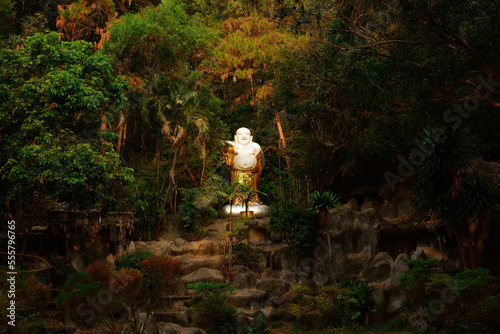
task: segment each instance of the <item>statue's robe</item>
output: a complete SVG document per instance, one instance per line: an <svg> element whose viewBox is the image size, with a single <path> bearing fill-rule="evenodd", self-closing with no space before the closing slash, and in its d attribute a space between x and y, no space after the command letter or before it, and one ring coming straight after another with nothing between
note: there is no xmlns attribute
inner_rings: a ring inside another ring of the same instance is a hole
<svg viewBox="0 0 500 334"><path fill-rule="evenodd" d="M225 159L225 163L230 167L231 171L231 184L238 183L246 185L249 185L251 189L256 191L258 186L260 182L260 175L262 172L263 167L262 160L262 149L256 156L256 164L252 167L248 169L243 169L236 166L234 162L234 158L235 154L233 146L229 146L223 153ZM262 203L258 199L257 193L252 198L252 202Z"/></svg>

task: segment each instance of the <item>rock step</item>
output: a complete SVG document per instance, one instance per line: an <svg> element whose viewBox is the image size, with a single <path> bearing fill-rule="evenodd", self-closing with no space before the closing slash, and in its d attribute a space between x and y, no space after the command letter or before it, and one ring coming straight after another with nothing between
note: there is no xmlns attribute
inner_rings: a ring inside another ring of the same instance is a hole
<svg viewBox="0 0 500 334"><path fill-rule="evenodd" d="M268 294L264 291L255 289L243 289L239 290L236 290L234 294L229 295L230 302L234 307L239 308L254 309L260 309Z"/></svg>
<svg viewBox="0 0 500 334"><path fill-rule="evenodd" d="M188 300L192 297L184 295L163 295L159 297L161 298L160 299L164 301L181 301Z"/></svg>
<svg viewBox="0 0 500 334"><path fill-rule="evenodd" d="M224 283L226 278L221 274L219 270L208 268L201 268L187 275L183 276L179 279L178 288L178 292L182 294L186 292L187 286L188 284L202 282L211 282Z"/></svg>
<svg viewBox="0 0 500 334"><path fill-rule="evenodd" d="M202 329L193 327L182 327L175 323L159 322L157 325L159 334L206 334L206 331Z"/></svg>
<svg viewBox="0 0 500 334"><path fill-rule="evenodd" d="M194 256L185 255L181 256L174 257L182 263L182 268L185 273L190 273L202 268L219 269L221 261L220 255L204 256Z"/></svg>
<svg viewBox="0 0 500 334"><path fill-rule="evenodd" d="M189 242L181 238L177 238L174 242L171 243L169 248L166 251L166 255L173 256L173 257L180 256L191 256L206 257L218 255L223 254L225 245L223 241L213 240L209 240L205 239L198 241Z"/></svg>

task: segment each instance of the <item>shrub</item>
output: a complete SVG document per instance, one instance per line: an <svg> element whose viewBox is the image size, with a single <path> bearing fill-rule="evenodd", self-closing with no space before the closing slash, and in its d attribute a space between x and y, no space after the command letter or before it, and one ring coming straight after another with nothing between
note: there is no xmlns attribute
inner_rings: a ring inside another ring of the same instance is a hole
<svg viewBox="0 0 500 334"><path fill-rule="evenodd" d="M141 268L140 263L147 258L154 255L153 254L153 253L149 251L137 251L132 253L126 254L122 256L119 262L119 267L126 268L132 268L141 271Z"/></svg>
<svg viewBox="0 0 500 334"><path fill-rule="evenodd" d="M0 294L0 315L3 319L0 325L0 332L16 334L28 334L35 333L44 327L45 323L41 314L45 311L50 300L50 289L51 285L44 283L34 275L18 274L16 277L16 291L15 295L16 305L16 312L15 327L11 326L6 323L12 319L7 318L9 303L8 293L10 284L7 280L8 276L0 272L1 285Z"/></svg>
<svg viewBox="0 0 500 334"><path fill-rule="evenodd" d="M234 268L237 264L238 265L234 254L229 254L231 255L227 255L221 256L221 262L220 269L219 269L222 275L228 280L231 281L236 274Z"/></svg>
<svg viewBox="0 0 500 334"><path fill-rule="evenodd" d="M290 305L291 312L295 317L302 329L306 330L331 326L339 327L349 322L349 306L347 300L349 289L338 284L334 285L324 286L319 289L317 296L312 296L312 291L308 286L302 285L297 285L292 288L292 297Z"/></svg>
<svg viewBox="0 0 500 334"><path fill-rule="evenodd" d="M149 256L139 263L140 270L133 268L122 268L115 274L112 285L115 290L118 297L127 310L126 318L129 327L133 333L142 333L142 328L136 318L137 312L144 312L146 315L144 322L148 322L148 318L153 316L153 311L165 293L171 293L175 291L177 279L181 271L181 265L179 261L167 256Z"/></svg>
<svg viewBox="0 0 500 334"><path fill-rule="evenodd" d="M87 298L95 298L99 290L99 283L91 277L88 273L82 272L77 272L68 276L61 293L57 298L57 303L58 307L67 309L70 315L75 321L82 322L83 320L76 312L80 304L85 302Z"/></svg>
<svg viewBox="0 0 500 334"><path fill-rule="evenodd" d="M373 292L373 288L369 287L368 283L359 281L348 294L350 305L353 312L350 320L358 319L366 325L368 325L370 313L375 311L372 306L373 306L372 296Z"/></svg>
<svg viewBox="0 0 500 334"><path fill-rule="evenodd" d="M101 288L106 288L108 287L111 280L112 273L109 265L105 263L100 261L97 261L92 264L88 266L86 271L90 276L93 279L98 282Z"/></svg>
<svg viewBox="0 0 500 334"><path fill-rule="evenodd" d="M308 253L314 242L318 225L318 214L310 210L306 210L295 204L291 203L281 208L277 207L273 208L270 213L270 227L274 235L278 234L282 234L284 239L290 246L293 254L304 254Z"/></svg>
<svg viewBox="0 0 500 334"><path fill-rule="evenodd" d="M211 224L218 216L218 212L213 208L212 207L208 207L201 210L200 215L200 221L202 226L207 226Z"/></svg>
<svg viewBox="0 0 500 334"><path fill-rule="evenodd" d="M182 230L185 238L190 241L201 240L205 236L206 232L201 229L201 214L199 209L194 206L191 202L184 201L179 207L179 223Z"/></svg>
<svg viewBox="0 0 500 334"><path fill-rule="evenodd" d="M401 287L406 296L406 301L404 305L409 308L414 309L420 306L424 306L426 301L434 297L426 292L426 282L427 284L434 270L435 274L441 270L437 260L423 260L411 260L406 263L410 268L410 270L407 274L403 275L399 278ZM435 285L436 281L432 284Z"/></svg>
<svg viewBox="0 0 500 334"><path fill-rule="evenodd" d="M188 289L194 290L195 294L192 300L191 310L193 313L196 324L199 326L207 329L209 333L225 333L229 334L236 333L237 328L236 317L236 311L229 303L228 295L234 291L234 286L212 282L205 283L188 284Z"/></svg>
<svg viewBox="0 0 500 334"><path fill-rule="evenodd" d="M145 284L149 289L151 294L157 294L161 292L166 293L171 293L175 291L178 277L181 271L181 263L176 259L166 256L151 256L142 261L140 264L145 277Z"/></svg>
<svg viewBox="0 0 500 334"><path fill-rule="evenodd" d="M430 296L439 296L441 292L449 286L454 283L454 281L452 277L446 274L440 273L435 273L431 274L428 281L424 283L425 287L425 294L429 295Z"/></svg>
<svg viewBox="0 0 500 334"><path fill-rule="evenodd" d="M235 265L242 265L250 269L255 272L259 271L258 263L259 257L259 253L256 251L250 248L244 243L239 243L234 246L232 250L235 257Z"/></svg>
<svg viewBox="0 0 500 334"><path fill-rule="evenodd" d="M254 322L248 325L242 324L239 325L237 333L240 334L262 334L266 333L267 326L267 322L262 312L261 312L254 318Z"/></svg>
<svg viewBox="0 0 500 334"><path fill-rule="evenodd" d="M121 268L115 275L112 282L112 286L116 293L127 306L134 308L140 307L142 301L141 299L144 295L144 288L142 283L144 276L139 270L132 268Z"/></svg>
<svg viewBox="0 0 500 334"><path fill-rule="evenodd" d="M436 260L418 260L407 262L410 267L409 273L400 277L402 289L406 294L406 305L412 305L406 308L413 316L417 315L420 324L430 325L435 330L443 330L447 333L492 333L499 328L500 323L496 320L500 311L500 300L495 296L491 296L490 286L496 279L489 274L488 270L483 268L461 272L452 277L441 270ZM414 313L418 308L423 309L423 317L419 318L418 313Z"/></svg>

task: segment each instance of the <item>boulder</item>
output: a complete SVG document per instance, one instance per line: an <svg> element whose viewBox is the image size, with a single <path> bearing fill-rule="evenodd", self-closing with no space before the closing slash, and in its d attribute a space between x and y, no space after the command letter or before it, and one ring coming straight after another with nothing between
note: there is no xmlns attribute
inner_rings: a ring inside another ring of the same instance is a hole
<svg viewBox="0 0 500 334"><path fill-rule="evenodd" d="M411 260L426 259L426 256L422 248L418 246L411 256Z"/></svg>
<svg viewBox="0 0 500 334"><path fill-rule="evenodd" d="M369 282L382 282L386 280L390 277L392 268L394 264L394 260L392 258L389 254L385 252L381 252L376 255L370 262L366 268L364 269L362 274L365 279Z"/></svg>
<svg viewBox="0 0 500 334"><path fill-rule="evenodd" d="M192 327L179 327L181 328L177 328L177 333L180 334L206 334L206 333L203 329Z"/></svg>
<svg viewBox="0 0 500 334"><path fill-rule="evenodd" d="M254 309L256 308L260 308L267 295L268 294L264 291L253 289L242 289L235 292L235 293L230 295L229 297L231 304L238 308L250 308Z"/></svg>
<svg viewBox="0 0 500 334"><path fill-rule="evenodd" d="M327 264L318 261L318 262L312 275L312 279L317 286L322 286L328 283L333 274L332 269L327 267L329 264L331 268L331 264L327 263Z"/></svg>
<svg viewBox="0 0 500 334"><path fill-rule="evenodd" d="M360 211L359 206L357 202L354 198L351 198L347 203L343 205L344 210L345 209L349 209L355 211Z"/></svg>
<svg viewBox="0 0 500 334"><path fill-rule="evenodd" d="M78 252L74 252L69 255L71 260L71 264L75 270L79 271L81 272L86 270L89 257L87 254Z"/></svg>
<svg viewBox="0 0 500 334"><path fill-rule="evenodd" d="M409 267L405 263L409 260L408 255L403 253L398 256L394 262L389 279L389 282L386 294L386 316L392 316L400 313L401 309L401 304L405 297L400 287L400 282L399 280L400 276L405 274L409 272Z"/></svg>
<svg viewBox="0 0 500 334"><path fill-rule="evenodd" d="M148 251L153 253L152 248L150 243L148 243L141 241L135 241L135 250L138 251Z"/></svg>
<svg viewBox="0 0 500 334"><path fill-rule="evenodd" d="M380 323L384 321L386 317L386 295L384 287L378 286L373 286L374 290L372 295L373 305L375 311L372 315L372 320L376 323Z"/></svg>
<svg viewBox="0 0 500 334"><path fill-rule="evenodd" d="M261 278L260 275L257 274L249 270L245 272L236 273L231 282L231 284L235 286L236 289L245 289L252 288L256 286L257 280Z"/></svg>
<svg viewBox="0 0 500 334"><path fill-rule="evenodd" d="M206 331L202 329L194 327L183 327L177 324L169 323L161 323L160 326L160 334L206 334ZM165 329L165 332L162 332L163 329ZM172 329L174 330L172 333Z"/></svg>
<svg viewBox="0 0 500 334"><path fill-rule="evenodd" d="M110 254L106 257L105 262L112 268L110 269L114 269L116 267L115 260L115 256L112 254Z"/></svg>
<svg viewBox="0 0 500 334"><path fill-rule="evenodd" d="M179 289L181 293L184 292L188 284L202 282L211 282L224 283L224 277L219 270L207 268L201 268L187 275L181 277L179 281Z"/></svg>
<svg viewBox="0 0 500 334"><path fill-rule="evenodd" d="M181 238L176 238L174 241L175 246L180 247L184 246L187 242L185 239Z"/></svg>
<svg viewBox="0 0 500 334"><path fill-rule="evenodd" d="M261 273L265 271L268 266L268 262L266 257L264 254L260 253L257 261L258 265L258 269Z"/></svg>
<svg viewBox="0 0 500 334"><path fill-rule="evenodd" d="M130 241L130 242L125 252L126 254L130 254L136 252L135 242L134 241Z"/></svg>
<svg viewBox="0 0 500 334"><path fill-rule="evenodd" d="M290 285L294 282L296 281L295 273L289 270L282 270L280 274L280 279Z"/></svg>
<svg viewBox="0 0 500 334"><path fill-rule="evenodd" d="M280 258L281 270L286 271L293 271L294 269L294 262L293 258L294 258L291 253L291 250L292 249L288 248L281 252L280 253Z"/></svg>
<svg viewBox="0 0 500 334"><path fill-rule="evenodd" d="M138 328L140 328L140 332L144 334L159 334L159 331L157 326L152 315L147 316L147 313L143 312L139 312L139 313L135 315L136 319L136 323L138 324ZM141 330L144 329L143 331Z"/></svg>
<svg viewBox="0 0 500 334"><path fill-rule="evenodd" d="M378 248L379 238L379 229L380 221L376 209L370 208L360 211L356 211L348 207L344 207L340 210L335 210L331 212L331 219L332 223L327 232L330 236L332 252L332 263L333 273L337 277L344 275L347 271L354 270L359 270L367 264L367 260L373 256ZM320 253L328 252L327 238L323 237L319 242L323 248ZM358 258L348 259L349 254L359 254L363 255ZM330 254L321 257L329 260ZM361 265L363 266L355 269L354 267Z"/></svg>
<svg viewBox="0 0 500 334"><path fill-rule="evenodd" d="M409 259L407 254L403 253L399 255L398 255L392 267L391 272L389 279L389 286L390 288L395 287L399 287L399 277L409 272L409 267L406 263Z"/></svg>
<svg viewBox="0 0 500 334"><path fill-rule="evenodd" d="M178 334L178 332L170 325L162 323L160 323L158 324L159 334Z"/></svg>
<svg viewBox="0 0 500 334"><path fill-rule="evenodd" d="M256 288L259 290L265 291L269 296L271 298L285 294L288 290L288 285L283 281L277 278L264 278L266 279L261 279L256 282Z"/></svg>
<svg viewBox="0 0 500 334"><path fill-rule="evenodd" d="M201 268L208 268L215 269L219 268L221 261L220 256L199 257L197 256L180 256L176 258L181 262L184 272L187 273L195 271Z"/></svg>

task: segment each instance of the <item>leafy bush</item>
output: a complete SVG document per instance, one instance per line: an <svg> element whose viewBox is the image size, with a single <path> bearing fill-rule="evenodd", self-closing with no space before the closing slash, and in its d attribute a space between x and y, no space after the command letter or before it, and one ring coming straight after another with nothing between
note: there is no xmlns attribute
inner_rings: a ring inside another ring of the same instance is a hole
<svg viewBox="0 0 500 334"><path fill-rule="evenodd" d="M292 203L283 207L276 207L271 210L270 215L270 227L274 235L282 234L284 239L290 246L293 254L306 254L312 246L316 236L316 232L318 225L318 216L315 212L301 208L301 207Z"/></svg>
<svg viewBox="0 0 500 334"><path fill-rule="evenodd" d="M129 327L133 333L142 333L142 329L134 316L139 312L144 312L146 315L146 322L149 317L152 316L152 312L165 294L170 294L175 291L177 280L181 271L181 265L179 261L167 256L156 256L148 256L139 263L140 270L128 267L122 268L115 274L112 284L118 298L124 307L128 310L126 319ZM138 256L129 262L135 265L140 257Z"/></svg>
<svg viewBox="0 0 500 334"><path fill-rule="evenodd" d="M144 287L142 283L144 276L139 270L132 268L121 268L115 275L112 282L112 286L117 294L124 303L128 306L132 308L137 308L141 306L142 298L145 294L144 293Z"/></svg>
<svg viewBox="0 0 500 334"><path fill-rule="evenodd" d="M192 299L192 303L191 310L193 313L196 324L201 327L206 328L208 332L216 334L223 333L231 334L236 333L237 329L236 316L236 311L229 303L228 295L235 290L234 286L212 282L199 283L190 284L186 287L195 291L195 295Z"/></svg>
<svg viewBox="0 0 500 334"><path fill-rule="evenodd" d="M348 299L351 305L353 312L350 320L360 319L365 325L368 325L370 312L374 312L376 311L373 307L372 295L373 293L373 288L369 287L368 283L359 281L348 294Z"/></svg>
<svg viewBox="0 0 500 334"><path fill-rule="evenodd" d="M292 314L295 316L300 327L304 330L319 328L330 326L339 327L349 322L349 306L347 298L350 289L343 287L339 284L324 286L319 289L317 296L312 296L312 291L308 286L302 285L297 285L292 288L292 298L290 306Z"/></svg>
<svg viewBox="0 0 500 334"><path fill-rule="evenodd" d="M95 298L99 290L99 283L91 277L88 273L82 272L77 272L68 276L61 293L57 298L57 303L58 307L66 309L74 320L80 322L84 320L75 312L80 304L85 302L87 298Z"/></svg>
<svg viewBox="0 0 500 334"><path fill-rule="evenodd" d="M149 257L153 256L153 253L149 251L137 251L135 252L123 255L120 259L119 263L119 267L126 268L132 268L141 271L141 262L148 258Z"/></svg>
<svg viewBox="0 0 500 334"><path fill-rule="evenodd" d="M234 268L237 264L236 256L233 254L228 254L230 255L225 255L221 256L221 264L219 269L222 275L228 280L232 280L236 273L234 269Z"/></svg>
<svg viewBox="0 0 500 334"><path fill-rule="evenodd" d="M175 290L178 277L181 271L181 263L176 259L166 256L152 256L147 258L140 263L141 268L144 274L145 284L149 289L150 294L156 295L160 293L173 293Z"/></svg>
<svg viewBox="0 0 500 334"><path fill-rule="evenodd" d="M262 312L261 312L254 318L254 322L248 325L242 324L239 325L237 333L240 334L262 334L266 333L267 326L267 322Z"/></svg>
<svg viewBox="0 0 500 334"><path fill-rule="evenodd" d="M196 240L201 240L205 236L206 232L201 229L201 222L202 222L200 210L194 206L191 202L184 201L179 207L179 220L180 226L183 232L186 239L191 241Z"/></svg>
<svg viewBox="0 0 500 334"><path fill-rule="evenodd" d="M42 314L46 309L51 298L50 293L50 285L44 283L39 279L32 275L28 275L20 273L16 277L16 286L15 301L16 299L15 322L16 326L14 327L7 324L7 322L12 320L6 316L11 313L7 309L10 305L8 296L10 284L7 280L8 276L4 272L0 272L1 285L0 294L0 315L3 319L0 325L0 332L4 333L21 334L28 334L35 333L44 327L45 323L43 319Z"/></svg>
<svg viewBox="0 0 500 334"><path fill-rule="evenodd" d="M259 253L256 251L250 248L244 243L239 243L232 247L233 254L235 257L235 265L241 265L246 267L250 269L255 272L259 271L258 263L259 257Z"/></svg>
<svg viewBox="0 0 500 334"><path fill-rule="evenodd" d="M406 294L406 311L412 316L417 315L419 322L428 326L433 330L443 330L447 333L492 333L500 327L497 314L500 310L500 299L490 294L490 286L496 279L488 273L487 269L482 268L474 270L467 270L457 274L453 277L443 272L436 260L417 260L406 262L410 267L409 273L400 277L402 289ZM418 309L423 309L423 313L419 313Z"/></svg>
<svg viewBox="0 0 500 334"><path fill-rule="evenodd" d="M480 295L485 294L489 285L495 281L495 277L491 276L487 268L480 268L475 270L467 270L463 272L457 274L454 278L459 286L465 289L464 293L470 293L471 297Z"/></svg>
<svg viewBox="0 0 500 334"><path fill-rule="evenodd" d="M106 288L108 287L111 280L112 273L109 265L105 263L100 261L97 261L92 264L88 266L86 271L90 276L93 279L98 282L101 288Z"/></svg>
<svg viewBox="0 0 500 334"><path fill-rule="evenodd" d="M428 293L425 293L426 289L426 283L428 283L433 271L439 271L440 268L437 260L411 260L406 263L410 267L410 271L407 274L403 275L399 278L401 287L405 293L407 301L405 305L413 310L419 306L424 306L425 302L431 297ZM433 285L437 283L434 281Z"/></svg>

